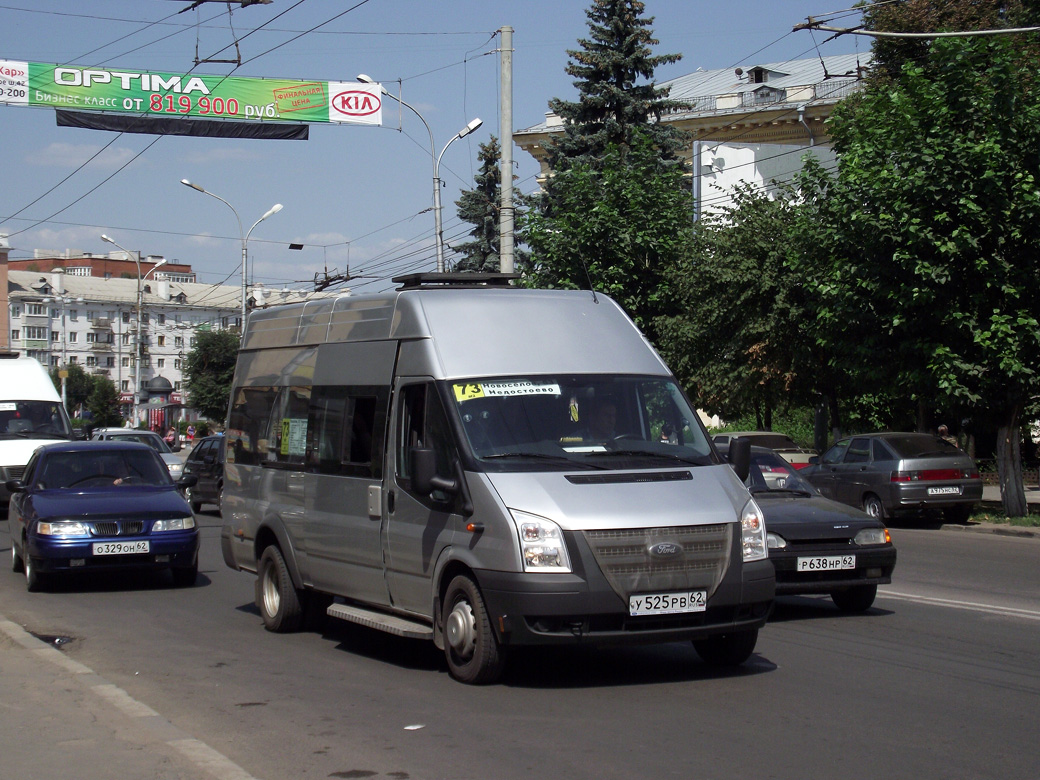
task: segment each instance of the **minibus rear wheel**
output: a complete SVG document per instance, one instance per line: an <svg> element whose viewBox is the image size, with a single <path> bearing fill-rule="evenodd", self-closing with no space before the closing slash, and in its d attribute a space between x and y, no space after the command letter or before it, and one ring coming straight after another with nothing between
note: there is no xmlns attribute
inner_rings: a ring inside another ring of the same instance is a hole
<svg viewBox="0 0 1040 780"><path fill-rule="evenodd" d="M482 596L476 583L467 575L458 575L452 579L446 591L442 615L445 653L451 675L460 682L477 685L490 683L498 680L504 666L504 654L493 631Z"/></svg>
<svg viewBox="0 0 1040 780"><path fill-rule="evenodd" d="M272 544L265 549L260 559L256 589L256 602L267 630L278 633L297 632L302 626L304 614L300 598L294 586L288 568L278 547Z"/></svg>

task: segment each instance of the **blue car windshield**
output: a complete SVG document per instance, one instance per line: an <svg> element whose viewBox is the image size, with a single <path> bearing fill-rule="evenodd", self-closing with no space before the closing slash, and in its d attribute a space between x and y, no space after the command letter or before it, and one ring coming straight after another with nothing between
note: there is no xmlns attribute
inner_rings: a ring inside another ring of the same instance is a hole
<svg viewBox="0 0 1040 780"><path fill-rule="evenodd" d="M136 450L118 450L62 452L49 454L40 465L36 484L43 489L102 488L113 486L168 486L172 484L168 469L153 451Z"/></svg>

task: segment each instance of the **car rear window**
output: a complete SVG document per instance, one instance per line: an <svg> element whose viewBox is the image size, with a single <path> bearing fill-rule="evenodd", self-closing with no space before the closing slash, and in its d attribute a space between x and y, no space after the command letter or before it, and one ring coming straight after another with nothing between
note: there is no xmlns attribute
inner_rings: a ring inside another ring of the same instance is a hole
<svg viewBox="0 0 1040 780"><path fill-rule="evenodd" d="M953 455L959 452L958 448L946 441L938 437L926 434L899 434L885 436L884 440L896 453L900 458L911 458L938 455Z"/></svg>

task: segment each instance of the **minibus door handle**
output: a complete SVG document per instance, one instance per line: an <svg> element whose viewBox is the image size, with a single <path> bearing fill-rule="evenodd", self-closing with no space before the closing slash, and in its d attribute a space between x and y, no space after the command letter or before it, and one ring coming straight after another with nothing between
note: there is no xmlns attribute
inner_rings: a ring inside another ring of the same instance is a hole
<svg viewBox="0 0 1040 780"><path fill-rule="evenodd" d="M395 510L395 491L389 490L387 497L387 510L389 514L393 514Z"/></svg>

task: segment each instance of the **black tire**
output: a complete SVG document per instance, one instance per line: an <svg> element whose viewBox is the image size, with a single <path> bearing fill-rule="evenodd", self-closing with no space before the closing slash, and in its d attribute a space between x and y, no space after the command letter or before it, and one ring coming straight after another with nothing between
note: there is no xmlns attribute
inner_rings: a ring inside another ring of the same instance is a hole
<svg viewBox="0 0 1040 780"><path fill-rule="evenodd" d="M216 495L215 502L217 509L218 515L221 514L222 504L223 483L218 483L216 491Z"/></svg>
<svg viewBox="0 0 1040 780"><path fill-rule="evenodd" d="M286 563L278 547L270 544L264 551L260 560L256 585L256 602L267 630L279 633L295 632L303 627L304 613L300 595L295 588Z"/></svg>
<svg viewBox="0 0 1040 780"><path fill-rule="evenodd" d="M831 597L835 604L842 612L851 613L864 612L872 606L876 597L877 585L859 585L843 590L831 592Z"/></svg>
<svg viewBox="0 0 1040 780"><path fill-rule="evenodd" d="M482 596L476 584L469 576L459 575L452 580L446 592L442 612L442 624L445 654L451 675L460 682L476 685L492 683L499 679L504 667L505 657L492 628Z"/></svg>
<svg viewBox="0 0 1040 780"><path fill-rule="evenodd" d="M38 562L33 559L27 554L23 560L23 570L25 577L27 592L38 592L43 590L46 581L44 575L38 571Z"/></svg>
<svg viewBox="0 0 1040 780"><path fill-rule="evenodd" d="M11 553L12 562L11 563L13 572L19 573L23 571L23 562L12 540Z"/></svg>
<svg viewBox="0 0 1040 780"><path fill-rule="evenodd" d="M194 586L197 580L198 570L198 562L197 557L190 567L176 567L171 569L174 587L185 588Z"/></svg>
<svg viewBox="0 0 1040 780"><path fill-rule="evenodd" d="M863 510L869 515L880 521L886 520L886 513L883 505L879 497L874 494L867 494L863 500Z"/></svg>
<svg viewBox="0 0 1040 780"><path fill-rule="evenodd" d="M966 524L972 515L973 505L956 505L958 506L949 507L943 510L943 514L946 522L954 524Z"/></svg>
<svg viewBox="0 0 1040 780"><path fill-rule="evenodd" d="M185 489L185 498L189 504L193 513L199 513L201 510L202 502L196 499L194 491L190 486Z"/></svg>
<svg viewBox="0 0 1040 780"><path fill-rule="evenodd" d="M723 667L736 667L746 662L754 651L757 642L758 630L751 630L717 635L699 640L693 640L693 646L697 653L704 662L712 666Z"/></svg>

